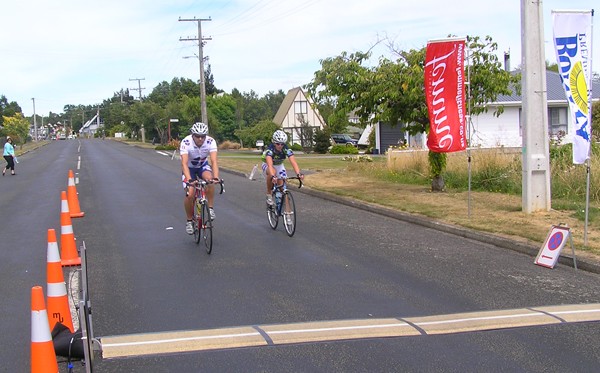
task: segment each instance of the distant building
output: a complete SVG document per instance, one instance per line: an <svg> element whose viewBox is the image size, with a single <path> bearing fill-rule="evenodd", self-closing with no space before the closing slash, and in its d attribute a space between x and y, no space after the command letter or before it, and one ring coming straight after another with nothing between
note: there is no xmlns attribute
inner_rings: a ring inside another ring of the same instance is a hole
<svg viewBox="0 0 600 373"><path fill-rule="evenodd" d="M469 131L470 147L492 148L497 147L522 147L523 138L522 127L522 96L516 94L514 90L512 95L500 95L495 102L488 103L488 112L473 116ZM555 138L562 135L562 143L572 143L573 139L572 126L572 117L559 73L551 71L546 72L548 123L548 135ZM421 134L411 136L403 130L402 125L391 127L384 123L377 123L372 126L367 126L359 141L359 145L365 145L369 134L374 127L376 131L376 144L368 145L384 154L390 146L395 145L400 141L405 141L410 148L426 148L427 134ZM592 102L598 102L600 98L600 81L595 80L592 87ZM492 115L499 105L504 105L504 112L498 117Z"/></svg>
<svg viewBox="0 0 600 373"><path fill-rule="evenodd" d="M281 126L284 131L288 134L290 143L310 147L312 146L312 136L317 129L322 129L326 124L311 100L299 86L288 91L273 120L274 123Z"/></svg>
<svg viewBox="0 0 600 373"><path fill-rule="evenodd" d="M98 132L98 129L104 125L100 122L98 114L95 115L95 116L85 123L79 131L79 135L88 138L93 138L96 132Z"/></svg>

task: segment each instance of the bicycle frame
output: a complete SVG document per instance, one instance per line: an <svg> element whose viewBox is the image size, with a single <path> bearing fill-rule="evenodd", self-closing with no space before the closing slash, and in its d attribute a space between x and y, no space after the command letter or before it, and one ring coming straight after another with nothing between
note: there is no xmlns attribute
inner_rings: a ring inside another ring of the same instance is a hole
<svg viewBox="0 0 600 373"><path fill-rule="evenodd" d="M210 254L212 250L212 234L213 222L210 217L207 197L206 192L207 185L215 183L220 184L221 188L220 194L224 193L223 181L222 179L217 182L213 181L197 180L191 183L185 183L190 187L194 187L193 212L194 237L196 244L199 244L201 240L203 240L208 254Z"/></svg>

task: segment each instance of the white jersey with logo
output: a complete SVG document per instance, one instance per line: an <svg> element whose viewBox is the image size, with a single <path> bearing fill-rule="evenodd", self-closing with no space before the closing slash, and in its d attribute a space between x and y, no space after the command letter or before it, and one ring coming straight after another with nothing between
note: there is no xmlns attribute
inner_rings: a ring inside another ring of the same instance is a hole
<svg viewBox="0 0 600 373"><path fill-rule="evenodd" d="M188 168L200 168L211 152L217 152L217 144L213 137L207 136L202 146L198 147L193 140L192 135L188 135L181 141L180 146L180 155L187 154L189 155L188 162Z"/></svg>

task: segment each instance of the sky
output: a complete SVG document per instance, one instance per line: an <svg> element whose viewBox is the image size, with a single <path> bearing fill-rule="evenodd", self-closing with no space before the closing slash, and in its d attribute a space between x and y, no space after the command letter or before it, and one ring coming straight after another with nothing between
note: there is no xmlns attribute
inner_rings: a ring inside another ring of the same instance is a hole
<svg viewBox="0 0 600 373"><path fill-rule="evenodd" d="M18 103L26 116L37 115L47 116L49 112L62 113L65 105L97 105L123 89L129 89L132 96L148 96L159 83L178 77L198 81L200 74L197 42L179 40L198 37L198 22L180 21L180 19L211 19L200 23L205 44L203 54L211 68L216 87L229 93L235 88L242 92L254 91L260 97L270 92L285 91L309 83L320 68L320 60L346 53L373 50L372 64L376 65L379 57L395 58L386 44L376 42L387 37L399 51L425 47L428 40L445 38L449 35L491 37L498 45L498 56L502 61L504 52L510 52L512 69L521 64L521 0L441 1L371 0L367 1L349 0L119 0L88 1L82 0L21 0L4 2L0 14L0 95ZM555 62L552 40L552 10L574 9L589 10L597 0L542 1L546 60ZM600 72L600 25L597 21L593 31L593 71Z"/></svg>

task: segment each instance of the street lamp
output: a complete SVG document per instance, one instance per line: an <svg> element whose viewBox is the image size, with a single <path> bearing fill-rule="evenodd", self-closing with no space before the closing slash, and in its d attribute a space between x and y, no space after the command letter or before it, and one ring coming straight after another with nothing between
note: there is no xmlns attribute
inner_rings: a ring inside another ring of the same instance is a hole
<svg viewBox="0 0 600 373"><path fill-rule="evenodd" d="M180 121L176 118L170 118L168 124L168 141L170 144L171 140L171 123L176 123Z"/></svg>

